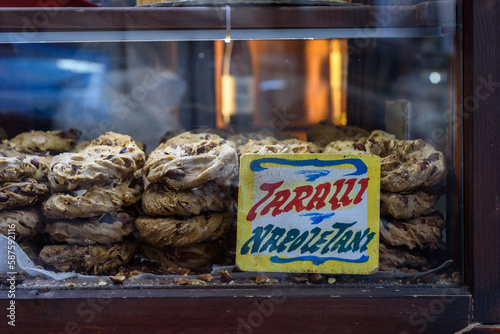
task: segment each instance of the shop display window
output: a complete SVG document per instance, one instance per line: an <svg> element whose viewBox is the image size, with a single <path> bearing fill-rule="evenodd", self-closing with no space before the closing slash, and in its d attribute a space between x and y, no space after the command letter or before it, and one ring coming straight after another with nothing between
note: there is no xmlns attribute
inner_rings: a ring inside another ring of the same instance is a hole
<svg viewBox="0 0 500 334"><path fill-rule="evenodd" d="M2 230L2 300L17 327L52 332L83 332L89 328L167 329L176 332L214 331L218 332L325 331L338 326L360 332L377 332L373 326L382 326L386 332L456 332L472 324L473 295L479 323L498 324L498 281L498 253L492 241L498 234L485 203L498 207L498 196L481 192L496 186L487 182L498 156L482 144L495 138L496 116L492 111L498 75L483 68L492 58L479 52L477 13L485 16L488 4L457 1L319 1L298 4L291 0L278 3L233 1L211 2L181 0L169 3L147 1L120 7L114 2L96 2L92 8L17 7L0 9L0 226ZM1 328L12 331L13 325L5 320ZM491 252L490 262L478 259Z"/></svg>

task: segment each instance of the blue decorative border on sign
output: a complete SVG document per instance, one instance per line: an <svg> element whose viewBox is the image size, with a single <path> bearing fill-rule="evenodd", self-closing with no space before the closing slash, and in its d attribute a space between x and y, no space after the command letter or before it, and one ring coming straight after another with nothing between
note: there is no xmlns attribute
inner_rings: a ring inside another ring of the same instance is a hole
<svg viewBox="0 0 500 334"><path fill-rule="evenodd" d="M362 175L367 173L367 166L361 159L351 158L335 160L322 160L316 159L298 160L278 158L269 157L265 157L265 158L253 160L250 164L250 169L254 172L258 172L263 171L267 169L267 167L263 167L262 164L269 163L277 164L286 166L303 167L307 166L322 167L332 167L344 165L351 165L357 170L354 172L344 176L351 176Z"/></svg>
<svg viewBox="0 0 500 334"><path fill-rule="evenodd" d="M337 261L353 263L363 263L368 261L369 257L364 253L360 258L356 259L347 259L335 257L328 257L306 256L296 257L292 258L288 258L280 257L275 255L270 258L270 261L274 263L287 263L299 261L311 261L315 265L321 265L328 261L332 260Z"/></svg>

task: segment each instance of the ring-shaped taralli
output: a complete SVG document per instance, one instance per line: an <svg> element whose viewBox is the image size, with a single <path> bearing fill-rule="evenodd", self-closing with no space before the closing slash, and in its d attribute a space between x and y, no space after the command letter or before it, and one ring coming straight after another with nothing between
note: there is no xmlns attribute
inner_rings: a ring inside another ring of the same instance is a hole
<svg viewBox="0 0 500 334"><path fill-rule="evenodd" d="M446 175L446 166L444 154L434 149L431 145L420 139L416 140L395 140L393 135L378 130L372 132L370 136L356 141L335 141L328 144L325 148L323 153L342 154L369 154L376 155L381 157L381 189L385 191L397 193L404 192L411 192L418 188L429 187L442 183Z"/></svg>
<svg viewBox="0 0 500 334"><path fill-rule="evenodd" d="M107 245L76 245L72 244L60 245L46 245L40 252L40 259L46 264L51 266L60 271L74 271L82 273L89 273L98 274L106 270L116 268L119 266L127 264L135 255L137 248L136 241L127 241L119 243Z"/></svg>
<svg viewBox="0 0 500 334"><path fill-rule="evenodd" d="M278 139L259 132L252 132L250 133L242 133L230 135L227 137L228 141L234 143L235 147L238 152L238 156L242 154L241 149L247 144L251 141L255 143L265 143L271 145L277 143ZM254 152L250 148L248 153Z"/></svg>
<svg viewBox="0 0 500 334"><path fill-rule="evenodd" d="M380 196L380 212L381 216L391 216L397 219L409 219L418 217L432 212L437 200L439 196L436 194L432 194L421 190L416 191L408 194L393 193L381 191Z"/></svg>
<svg viewBox="0 0 500 334"><path fill-rule="evenodd" d="M368 131L361 128L350 126L344 126L334 125L331 121L327 120L328 121L322 121L316 125L310 128L307 132L307 139L312 142L319 146L324 147L333 141L340 141L351 140L355 141L369 135Z"/></svg>
<svg viewBox="0 0 500 334"><path fill-rule="evenodd" d="M76 144L76 142L80 136L80 131L73 129L67 131L58 130L52 131L31 131L22 133L9 140L9 144L17 150L25 152L38 152L42 151L59 152L63 152L71 150Z"/></svg>
<svg viewBox="0 0 500 334"><path fill-rule="evenodd" d="M142 185L138 183L134 185L122 184L103 186L93 186L88 189L75 191L68 193L55 193L46 201L42 205L42 209L45 216L49 218L58 219L88 218L116 211L120 208L134 205L141 199Z"/></svg>
<svg viewBox="0 0 500 334"><path fill-rule="evenodd" d="M27 209L17 209L0 212L0 234L8 236L10 230L12 230L12 224L15 228L16 238L17 242L23 241L37 237L43 229L43 225L41 212L37 209L33 208Z"/></svg>
<svg viewBox="0 0 500 334"><path fill-rule="evenodd" d="M37 182L35 179L27 178L18 182L10 182L0 183L0 210L16 208L33 204L39 201L49 193L49 189L46 184Z"/></svg>
<svg viewBox="0 0 500 334"><path fill-rule="evenodd" d="M8 140L1 141L0 139L0 157L15 157L23 154L15 149L12 145L9 144Z"/></svg>
<svg viewBox="0 0 500 334"><path fill-rule="evenodd" d="M355 155L363 155L370 154L366 150L365 145L356 141L333 141L326 146L323 151L324 154L334 154Z"/></svg>
<svg viewBox="0 0 500 334"><path fill-rule="evenodd" d="M288 139L280 141L272 137L269 137L263 140L256 140L258 141L251 140L240 149L240 154L251 153L259 154L280 153L298 154L303 153L321 153L321 148L313 143L311 142L302 141L298 139Z"/></svg>
<svg viewBox="0 0 500 334"><path fill-rule="evenodd" d="M0 153L0 182L16 181L20 181L26 177L41 181L47 178L51 159L47 157L20 154L16 156L5 156Z"/></svg>
<svg viewBox="0 0 500 334"><path fill-rule="evenodd" d="M204 140L211 140L222 141L225 139L214 133L202 132L194 132L186 131L188 132L183 132L173 137L163 141L165 144L169 145L173 144L178 146L184 144L190 144L197 143Z"/></svg>
<svg viewBox="0 0 500 334"><path fill-rule="evenodd" d="M427 248L433 249L442 237L442 231L445 227L445 223L442 217L436 214L430 214L413 219L404 221L389 220L381 219L380 224L380 237L382 241L393 246L406 246L410 249L418 248L422 249Z"/></svg>
<svg viewBox="0 0 500 334"><path fill-rule="evenodd" d="M101 145L94 146L90 145L82 151L78 153L63 153L53 158L48 177L52 191L57 192L70 190L81 187L88 187L94 185L102 185L112 181L121 182L142 167L145 161L145 153L133 143L125 147Z"/></svg>
<svg viewBox="0 0 500 334"><path fill-rule="evenodd" d="M356 140L352 139L348 140L338 140L330 142L324 149L322 153L335 154L352 154L356 155L363 154L368 154L380 156L384 154L390 142L396 139L394 135L388 133L380 130L376 130L371 132L369 136L365 138L360 138Z"/></svg>
<svg viewBox="0 0 500 334"><path fill-rule="evenodd" d="M47 222L45 228L45 233L49 234L52 239L58 242L64 242L72 244L88 245L99 244L107 244L121 242L124 237L132 234L135 230L135 225L133 224L135 217L127 212L121 211L87 219L79 219L63 220L51 222Z"/></svg>
<svg viewBox="0 0 500 334"><path fill-rule="evenodd" d="M436 185L442 182L446 175L446 169L445 158L443 154L421 139L406 141L394 140L389 143L388 148L381 156L381 189L390 192L409 192L421 187L428 187Z"/></svg>
<svg viewBox="0 0 500 334"><path fill-rule="evenodd" d="M418 254L411 253L411 252L402 248L388 246L380 242L379 247L379 270L384 271L390 271L394 269L399 268L403 266L420 267L428 265L429 261L424 257Z"/></svg>
<svg viewBox="0 0 500 334"><path fill-rule="evenodd" d="M188 219L178 219L174 217L162 217L158 218L146 216L138 217L135 222L137 228L139 232L140 240L153 246L162 248L168 246L178 247L196 244L206 240L215 240L227 232L234 220L234 215L229 212L224 213L214 213L195 216Z"/></svg>
<svg viewBox="0 0 500 334"><path fill-rule="evenodd" d="M142 208L147 215L154 216L169 216L173 215L188 216L198 215L203 212L208 211L223 211L230 205L231 201L229 187L221 186L213 182L209 182L199 188L183 190L171 190L166 185L158 183L148 185L142 196Z"/></svg>
<svg viewBox="0 0 500 334"><path fill-rule="evenodd" d="M256 153L263 149L264 147L277 145L279 142L279 140L273 137L269 136L259 139L251 139L247 140L245 144L239 146L239 153L240 155L248 153Z"/></svg>
<svg viewBox="0 0 500 334"><path fill-rule="evenodd" d="M102 146L100 145L108 146L112 146L127 147L130 145L135 145L139 148L144 151L144 144L141 143L134 140L131 136L125 135L109 131L88 143L89 146Z"/></svg>
<svg viewBox="0 0 500 334"><path fill-rule="evenodd" d="M151 154L144 167L143 172L148 182L153 183L165 183L171 188L179 190L197 188L212 180L220 184L227 184L231 179L238 167L238 157L235 149L224 141L214 140L204 140L194 143L177 145L169 141L160 145Z"/></svg>

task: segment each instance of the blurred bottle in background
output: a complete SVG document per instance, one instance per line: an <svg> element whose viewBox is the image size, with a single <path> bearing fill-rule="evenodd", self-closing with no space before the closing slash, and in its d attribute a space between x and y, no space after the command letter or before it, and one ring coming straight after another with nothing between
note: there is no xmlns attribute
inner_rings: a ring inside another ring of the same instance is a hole
<svg viewBox="0 0 500 334"><path fill-rule="evenodd" d="M294 40L290 41L268 40L234 41L228 44L221 41L215 42L215 82L216 86L217 128L230 128L238 132L282 133L305 139L307 128L321 121L329 119L336 124L346 124L347 80L347 40L334 40Z"/></svg>
<svg viewBox="0 0 500 334"><path fill-rule="evenodd" d="M255 81L249 47L246 41L231 41L225 45L225 49L223 58L221 84L221 107L223 122L239 132L252 126L252 121L255 108Z"/></svg>

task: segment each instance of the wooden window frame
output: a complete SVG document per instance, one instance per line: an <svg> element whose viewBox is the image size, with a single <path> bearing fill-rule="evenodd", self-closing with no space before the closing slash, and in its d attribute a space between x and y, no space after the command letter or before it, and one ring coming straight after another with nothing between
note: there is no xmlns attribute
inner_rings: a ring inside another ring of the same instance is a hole
<svg viewBox="0 0 500 334"><path fill-rule="evenodd" d="M455 69L450 73L459 83L452 104L456 110L453 123L458 129L450 140L456 145L454 166L464 173L458 173L455 189L464 199L463 233L465 286L455 288L406 286L380 287L357 285L350 287L317 286L203 287L112 289L53 289L46 287L16 291L16 329L25 332L79 333L94 332L160 332L269 333L292 332L302 333L333 332L387 333L456 332L475 322L485 324L474 329L473 333L489 333L499 328L500 318L500 249L499 184L496 167L500 163L499 134L495 127L499 124L500 95L496 91L500 76L496 61L500 55L500 44L495 40L500 34L500 24L496 22L500 13L500 2L481 0L458 0L458 16L463 20L456 25L456 46L462 57L463 71ZM76 29L86 31L105 29L172 29L185 24L186 15L191 18L191 28L224 28L219 9L210 9L215 15L199 15L199 9L173 9L184 15L173 15L173 21L161 18L163 11L107 9L66 10L42 9L0 9L0 31L23 33L23 19L41 13L54 18L50 25L34 28L43 31ZM341 15L334 11L326 10L320 14L321 20L310 20L296 9L288 8L289 12L301 19L300 24L323 27L366 24L370 12L345 12ZM249 9L263 16L262 26L286 27L297 20L276 20L275 11L256 7ZM418 20L433 21L432 12L423 6L419 16L399 17L396 24L402 26L419 24ZM236 9L236 26L250 25L244 11ZM4 312L8 305L7 290L0 290L0 305ZM13 330L4 318L0 323L0 332ZM315 12L307 6L304 11ZM332 14L337 20L329 20Z"/></svg>

